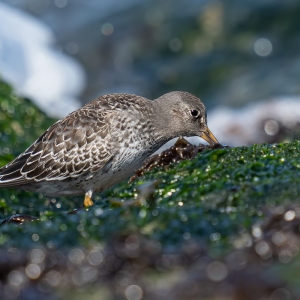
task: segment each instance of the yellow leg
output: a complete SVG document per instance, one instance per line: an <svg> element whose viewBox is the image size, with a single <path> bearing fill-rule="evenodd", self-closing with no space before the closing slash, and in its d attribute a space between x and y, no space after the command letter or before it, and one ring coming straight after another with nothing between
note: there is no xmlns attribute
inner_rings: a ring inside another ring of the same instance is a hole
<svg viewBox="0 0 300 300"><path fill-rule="evenodd" d="M87 192L85 195L84 202L84 207L88 207L93 205L94 204L91 198L92 194L91 192Z"/></svg>

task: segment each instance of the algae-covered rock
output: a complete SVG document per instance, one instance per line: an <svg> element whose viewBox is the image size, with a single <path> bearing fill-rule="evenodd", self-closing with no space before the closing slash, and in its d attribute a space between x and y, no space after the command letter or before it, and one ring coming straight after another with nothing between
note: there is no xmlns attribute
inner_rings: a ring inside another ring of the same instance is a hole
<svg viewBox="0 0 300 300"><path fill-rule="evenodd" d="M198 282L207 287L207 294L194 288L194 295L202 298L216 296L215 291L222 282L230 289L239 295L239 289L251 289L251 283L275 270L269 281L264 279L260 280L259 296L269 297L278 290L287 292L291 295L296 293L295 289L286 288L287 284L295 284L293 276L296 266L287 272L286 264L299 260L299 214L298 202L300 175L300 164L299 157L300 141L284 144L264 144L247 147L207 150L199 154L193 159L155 169L130 183L124 182L97 196L93 207L70 214L65 213L81 206L82 197L52 198L29 192L0 189L0 219L13 214L24 213L38 217L39 221L25 222L22 226L9 223L0 227L0 241L2 256L7 258L0 262L1 278L0 295L6 291L2 286L16 284L11 274L24 279L18 285L18 294L32 287L33 282L40 282L36 287L41 293L53 293L58 287L68 293L73 286L91 286L97 281L101 287L93 286L92 290L97 294L104 287L103 280L110 282L108 293L114 294L114 286L118 287L118 293L127 299L143 299L126 297L131 293L144 294L147 290L149 300L159 296L159 289L151 287L153 276L160 279L171 289L165 294L174 297L174 283L169 277L176 272L176 281L188 290ZM4 165L24 150L54 122L38 110L32 103L13 94L11 88L1 82L0 87L0 166ZM69 273L67 280L55 283L56 276L62 276ZM178 299L186 299L182 289L178 293ZM257 299L257 294L253 295L251 299ZM239 281L233 278L245 278ZM243 285L248 279L249 285ZM193 274L192 279L187 274Z"/></svg>

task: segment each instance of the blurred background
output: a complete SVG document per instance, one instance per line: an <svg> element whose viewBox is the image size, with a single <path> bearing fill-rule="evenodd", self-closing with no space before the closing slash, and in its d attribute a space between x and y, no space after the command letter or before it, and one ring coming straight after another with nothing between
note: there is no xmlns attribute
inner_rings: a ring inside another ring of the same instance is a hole
<svg viewBox="0 0 300 300"><path fill-rule="evenodd" d="M48 198L30 193L1 189L0 194L1 219L20 213L38 216L42 222L0 227L0 299L104 299L149 300L156 299L193 300L197 299L274 300L299 300L300 238L299 180L298 143L288 145L229 150L223 165L224 150L214 152L214 156L199 156L198 162L185 166L173 175L164 171L146 179L145 184L137 183L130 185L126 182L96 197L97 204L88 211L80 211L76 214L63 214L68 210L79 207L81 198ZM9 162L28 146L53 122L102 94L111 93L133 93L152 99L170 91L179 90L191 92L203 100L208 110L208 125L220 142L232 146L284 142L300 139L300 0L143 0L0 0L0 167ZM145 190L158 202L129 208L131 200L142 199ZM48 118L26 99L17 97L3 81L9 83L17 93L33 102Z"/></svg>
<svg viewBox="0 0 300 300"><path fill-rule="evenodd" d="M250 0L246 1L190 0L166 1L152 0L123 0L0 0L0 75L23 95L30 98L51 117L61 117L85 103L103 94L110 93L133 93L153 99L169 91L178 90L188 91L200 97L207 106L209 127L221 142L233 146L248 145L255 143L288 141L299 137L300 103L300 42L299 27L300 2L296 0Z"/></svg>

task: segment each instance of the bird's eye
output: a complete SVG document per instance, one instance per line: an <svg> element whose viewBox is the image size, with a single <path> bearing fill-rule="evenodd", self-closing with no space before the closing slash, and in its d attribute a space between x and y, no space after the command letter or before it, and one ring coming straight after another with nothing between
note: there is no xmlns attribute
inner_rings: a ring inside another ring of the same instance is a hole
<svg viewBox="0 0 300 300"><path fill-rule="evenodd" d="M199 112L196 110L191 110L190 112L193 117L198 117L199 116Z"/></svg>

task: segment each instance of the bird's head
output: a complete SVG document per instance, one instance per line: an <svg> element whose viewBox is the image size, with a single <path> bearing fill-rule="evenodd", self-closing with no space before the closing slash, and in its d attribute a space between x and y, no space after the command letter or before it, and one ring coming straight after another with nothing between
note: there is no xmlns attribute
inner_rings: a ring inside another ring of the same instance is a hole
<svg viewBox="0 0 300 300"><path fill-rule="evenodd" d="M207 121L206 108L200 99L190 93L184 92L170 92L156 99L158 111L157 112L159 118L166 121L159 122L166 126L165 130L169 130L174 136L198 136L204 139L211 145L218 144L218 141L209 129L207 125ZM168 117L164 116L168 113Z"/></svg>

